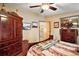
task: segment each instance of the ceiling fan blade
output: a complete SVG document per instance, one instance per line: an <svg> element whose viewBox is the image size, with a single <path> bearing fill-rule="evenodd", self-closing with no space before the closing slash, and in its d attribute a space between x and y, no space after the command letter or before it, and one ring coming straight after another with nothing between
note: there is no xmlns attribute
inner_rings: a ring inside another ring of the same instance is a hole
<svg viewBox="0 0 79 59"><path fill-rule="evenodd" d="M53 3L48 3L51 4L55 4Z"/></svg>
<svg viewBox="0 0 79 59"><path fill-rule="evenodd" d="M58 9L55 7L49 6L50 9L55 11L56 10Z"/></svg>
<svg viewBox="0 0 79 59"><path fill-rule="evenodd" d="M44 12L43 8L40 13L43 13Z"/></svg>
<svg viewBox="0 0 79 59"><path fill-rule="evenodd" d="M40 7L40 5L37 5L33 6L29 6L30 8L39 7Z"/></svg>

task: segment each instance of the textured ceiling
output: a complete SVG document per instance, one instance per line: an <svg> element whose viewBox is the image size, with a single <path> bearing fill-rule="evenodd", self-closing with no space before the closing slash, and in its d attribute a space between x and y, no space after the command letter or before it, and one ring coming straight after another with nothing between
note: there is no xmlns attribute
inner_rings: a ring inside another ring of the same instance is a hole
<svg viewBox="0 0 79 59"><path fill-rule="evenodd" d="M47 16L59 14L64 13L78 11L79 9L79 3L55 3L55 4L57 8L57 10L55 11L53 11L49 9L44 11L44 13L40 13L41 9L40 7L34 8L29 8L29 6L37 5L41 5L41 3L15 3L17 4L13 3L8 3L10 4L4 4L7 6L15 7L19 9L20 10L21 9L22 10L23 9L25 13L27 10L28 10L41 15L43 16ZM0 3L0 5L1 5L1 4Z"/></svg>

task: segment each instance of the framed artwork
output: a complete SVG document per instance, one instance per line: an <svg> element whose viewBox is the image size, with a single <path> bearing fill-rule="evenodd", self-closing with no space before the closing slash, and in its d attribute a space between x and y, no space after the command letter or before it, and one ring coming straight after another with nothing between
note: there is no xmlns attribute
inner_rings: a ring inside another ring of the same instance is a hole
<svg viewBox="0 0 79 59"><path fill-rule="evenodd" d="M38 26L38 22L32 22L32 28L37 28Z"/></svg>
<svg viewBox="0 0 79 59"><path fill-rule="evenodd" d="M31 28L31 24L29 23L23 23L23 30L30 30Z"/></svg>
<svg viewBox="0 0 79 59"><path fill-rule="evenodd" d="M54 28L59 28L59 22L54 22Z"/></svg>

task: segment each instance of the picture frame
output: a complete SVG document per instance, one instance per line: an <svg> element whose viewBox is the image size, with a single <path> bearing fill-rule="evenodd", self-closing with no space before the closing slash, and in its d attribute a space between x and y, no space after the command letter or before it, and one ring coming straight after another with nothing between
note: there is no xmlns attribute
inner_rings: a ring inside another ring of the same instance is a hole
<svg viewBox="0 0 79 59"><path fill-rule="evenodd" d="M32 22L32 28L37 28L38 26L38 22Z"/></svg>
<svg viewBox="0 0 79 59"><path fill-rule="evenodd" d="M23 30L30 30L31 28L31 23L23 23Z"/></svg>
<svg viewBox="0 0 79 59"><path fill-rule="evenodd" d="M54 22L54 28L59 28L59 22Z"/></svg>

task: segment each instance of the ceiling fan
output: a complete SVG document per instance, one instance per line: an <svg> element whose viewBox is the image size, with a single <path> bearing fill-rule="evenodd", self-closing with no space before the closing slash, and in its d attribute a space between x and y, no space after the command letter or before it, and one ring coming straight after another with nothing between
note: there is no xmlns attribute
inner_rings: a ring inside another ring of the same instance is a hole
<svg viewBox="0 0 79 59"><path fill-rule="evenodd" d="M41 9L40 13L43 13L44 11L45 10L50 9L54 11L58 9L54 6L54 3L42 3L41 5L29 6L31 8L41 7Z"/></svg>

